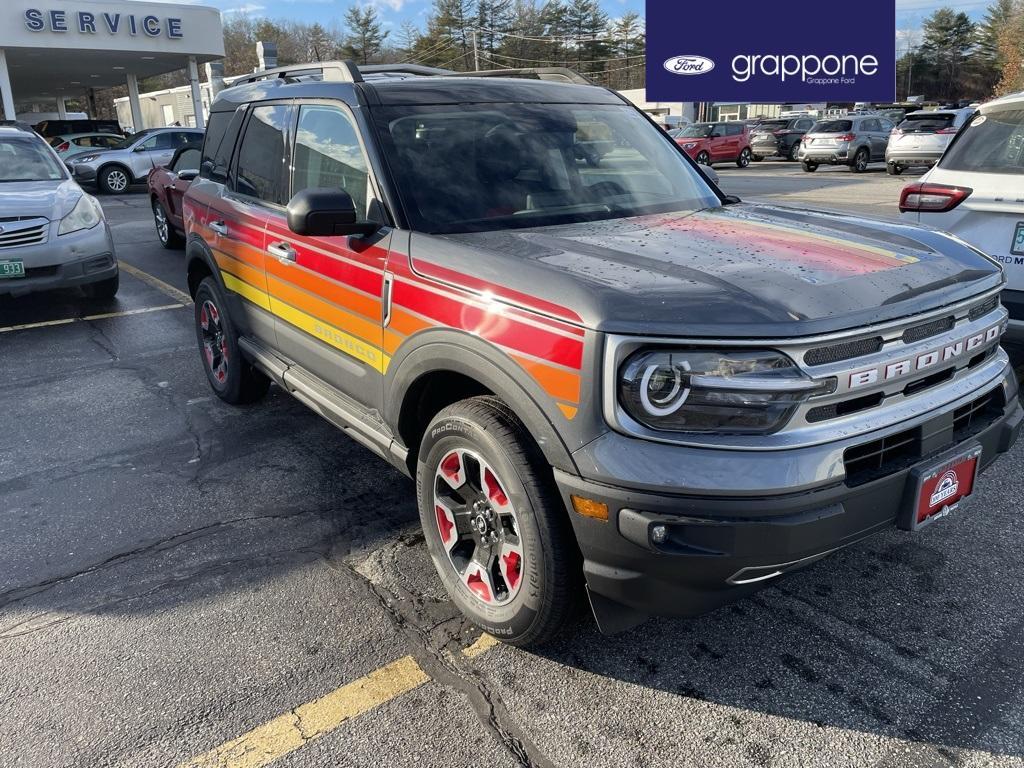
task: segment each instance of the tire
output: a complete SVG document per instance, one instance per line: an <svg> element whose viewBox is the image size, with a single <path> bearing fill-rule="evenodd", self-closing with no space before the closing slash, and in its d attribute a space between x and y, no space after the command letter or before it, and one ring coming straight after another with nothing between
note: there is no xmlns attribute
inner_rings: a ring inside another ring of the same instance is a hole
<svg viewBox="0 0 1024 768"><path fill-rule="evenodd" d="M870 156L868 150L862 147L856 151L854 157L849 166L851 171L855 173L862 173L866 171L870 160Z"/></svg>
<svg viewBox="0 0 1024 768"><path fill-rule="evenodd" d="M211 386L219 398L231 404L241 404L255 402L265 396L270 384L270 379L244 359L240 352L237 334L227 310L220 288L213 277L206 277L201 282L195 294L194 314L197 339L201 360Z"/></svg>
<svg viewBox="0 0 1024 768"><path fill-rule="evenodd" d="M121 166L116 165L112 165L101 169L97 177L97 186L100 191L105 194L116 194L125 192L131 184L131 180L129 172Z"/></svg>
<svg viewBox="0 0 1024 768"><path fill-rule="evenodd" d="M887 163L886 168L887 174L896 176L901 175L904 169L903 167L895 163Z"/></svg>
<svg viewBox="0 0 1024 768"><path fill-rule="evenodd" d="M738 168L747 168L751 161L751 150L746 146L741 152L735 161Z"/></svg>
<svg viewBox="0 0 1024 768"><path fill-rule="evenodd" d="M436 415L424 434L417 463L417 496L422 525L429 552L445 588L461 612L478 627L512 645L535 648L552 639L576 614L582 592L582 565L565 508L553 484L547 462L521 422L501 400L493 397L477 397L454 403Z"/></svg>
<svg viewBox="0 0 1024 768"><path fill-rule="evenodd" d="M788 154L788 160L794 162L798 160L798 155L801 143L800 141L795 141L791 147Z"/></svg>
<svg viewBox="0 0 1024 768"><path fill-rule="evenodd" d="M88 299L102 301L109 301L114 299L119 289L119 275L115 275L114 277L82 286L83 292Z"/></svg>
<svg viewBox="0 0 1024 768"><path fill-rule="evenodd" d="M805 160L801 162L802 169L806 172L812 172L816 171L818 167L818 163Z"/></svg>
<svg viewBox="0 0 1024 768"><path fill-rule="evenodd" d="M702 151L698 153L695 159L698 164L706 165L710 167L712 165L709 153L706 151Z"/></svg>
<svg viewBox="0 0 1024 768"><path fill-rule="evenodd" d="M157 199L152 199L152 206L155 226L158 238L163 247L170 250L179 249L184 246L184 240L171 223L163 206Z"/></svg>

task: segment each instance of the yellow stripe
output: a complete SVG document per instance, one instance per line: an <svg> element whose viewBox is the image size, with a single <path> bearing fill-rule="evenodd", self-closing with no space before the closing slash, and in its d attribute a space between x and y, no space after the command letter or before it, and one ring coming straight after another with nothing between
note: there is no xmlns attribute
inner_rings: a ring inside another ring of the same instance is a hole
<svg viewBox="0 0 1024 768"><path fill-rule="evenodd" d="M366 364L382 374L387 371L391 358L376 346L363 341L344 331L301 311L250 285L227 272L222 271L225 286L281 319Z"/></svg>
<svg viewBox="0 0 1024 768"><path fill-rule="evenodd" d="M308 742L327 734L348 720L356 717L427 682L429 678L411 656L406 656L332 692L321 698L302 705L190 761L180 764L178 768L260 768L298 749Z"/></svg>
<svg viewBox="0 0 1024 768"><path fill-rule="evenodd" d="M119 269L146 283L167 295L169 297L186 305L192 304L192 299L188 294L122 260L119 263Z"/></svg>
<svg viewBox="0 0 1024 768"><path fill-rule="evenodd" d="M269 312L272 311L268 295L231 274L222 270L221 274L225 285L230 290L237 293L253 303Z"/></svg>
<svg viewBox="0 0 1024 768"><path fill-rule="evenodd" d="M474 658L481 655L500 643L498 639L484 632L474 643L467 647L462 651L463 655L469 658Z"/></svg>

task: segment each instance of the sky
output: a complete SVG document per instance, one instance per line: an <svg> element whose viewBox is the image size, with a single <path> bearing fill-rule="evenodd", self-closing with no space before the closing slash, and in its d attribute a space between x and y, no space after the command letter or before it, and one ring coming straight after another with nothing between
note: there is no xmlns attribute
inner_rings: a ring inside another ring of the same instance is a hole
<svg viewBox="0 0 1024 768"><path fill-rule="evenodd" d="M340 25L344 11L358 0L174 0L217 7L224 13L246 13L254 17L265 16L271 18L291 19L307 22L319 21L327 27L335 21ZM919 43L921 23L930 13L939 7L950 6L966 12L976 21L982 18L991 0L950 0L944 3L933 0L896 0L896 20L898 47L902 53L909 41L913 44ZM359 0L359 4L371 3L377 6L380 15L387 28L397 29L407 19L420 26L432 5L432 0ZM644 16L644 0L600 0L609 17L616 18L630 9ZM673 3L679 0L662 0Z"/></svg>

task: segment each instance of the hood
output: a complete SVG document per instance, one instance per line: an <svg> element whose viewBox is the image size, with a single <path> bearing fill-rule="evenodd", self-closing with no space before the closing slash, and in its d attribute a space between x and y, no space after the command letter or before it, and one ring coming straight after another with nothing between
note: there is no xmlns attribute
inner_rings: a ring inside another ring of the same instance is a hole
<svg viewBox="0 0 1024 768"><path fill-rule="evenodd" d="M577 316L581 325L607 332L678 336L788 337L848 329L916 314L970 297L1003 282L1001 268L967 244L939 232L905 224L771 206L741 204L722 208L530 229L438 236L413 236L412 263L418 272L452 281L452 274L467 275L466 287L472 288L482 281L492 284L495 295L514 303L524 294L537 300L536 305L568 308L564 316Z"/></svg>
<svg viewBox="0 0 1024 768"><path fill-rule="evenodd" d="M53 221L59 220L71 212L83 192L81 188L74 180L66 179L62 181L41 181L0 183L0 208L5 216L32 217L41 216Z"/></svg>

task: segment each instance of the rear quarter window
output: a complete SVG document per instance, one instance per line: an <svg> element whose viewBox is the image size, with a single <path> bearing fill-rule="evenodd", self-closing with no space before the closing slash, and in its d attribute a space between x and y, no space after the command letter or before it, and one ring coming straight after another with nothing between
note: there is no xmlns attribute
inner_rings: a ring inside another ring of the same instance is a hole
<svg viewBox="0 0 1024 768"><path fill-rule="evenodd" d="M990 112L975 116L961 132L947 150L939 162L939 167L949 170L1019 175L1024 174L1024 107Z"/></svg>
<svg viewBox="0 0 1024 768"><path fill-rule="evenodd" d="M244 109L238 109L233 112L215 112L210 115L205 132L201 155L200 176L223 184L227 181L232 152L239 133L244 115Z"/></svg>

